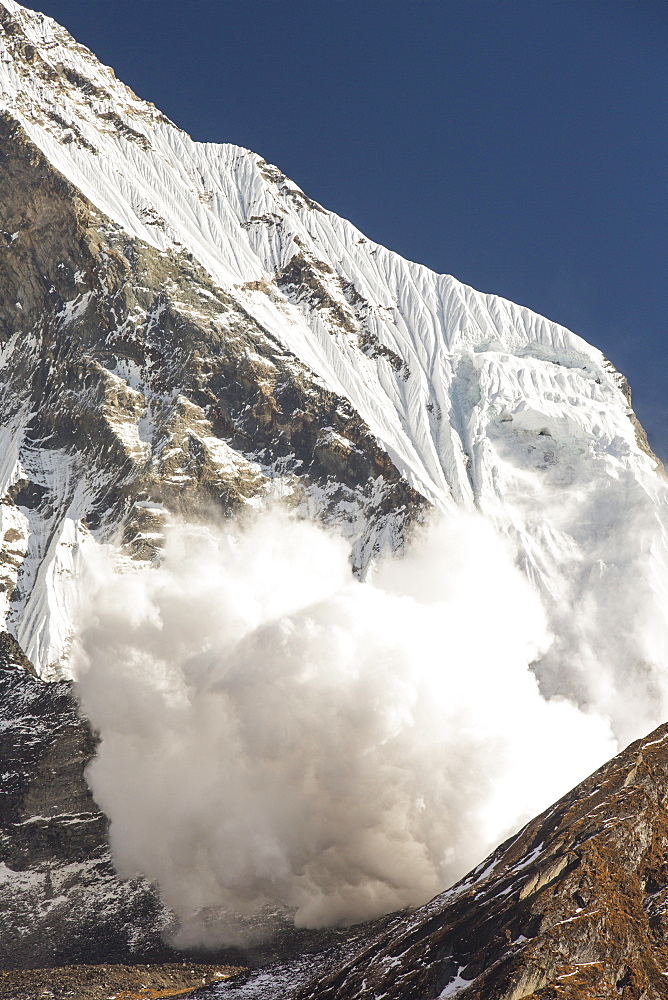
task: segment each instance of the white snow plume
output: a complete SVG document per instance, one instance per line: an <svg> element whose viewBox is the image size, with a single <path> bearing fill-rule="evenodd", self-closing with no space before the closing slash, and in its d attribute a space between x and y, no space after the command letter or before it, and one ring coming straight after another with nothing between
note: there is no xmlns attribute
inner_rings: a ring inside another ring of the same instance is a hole
<svg viewBox="0 0 668 1000"><path fill-rule="evenodd" d="M483 517L455 514L428 528L404 558L378 565L373 582L359 583L350 574L346 544L322 529L273 511L244 528L177 526L170 531L162 564L122 574L103 561L91 567L90 592L75 663L82 707L102 736L99 753L88 771L95 797L111 820L111 845L118 870L127 877L139 871L158 883L164 899L183 922L179 943L216 945L236 940L230 912L252 917L269 907L289 909L300 927L354 922L410 904L420 904L473 866L503 837L582 778L616 750L606 722L562 699L544 700L529 666L550 644L541 603L514 564L513 554Z"/></svg>
<svg viewBox="0 0 668 1000"><path fill-rule="evenodd" d="M608 487L603 484L601 470L592 462L590 470L580 469L578 479L565 489L554 482L541 483L536 476L526 482L524 491L509 499L510 521L527 576L533 579L542 598L554 641L534 669L542 692L547 698L561 694L583 709L592 708L609 719L620 748L645 735L668 717L668 511L664 498L653 504L644 489L627 470L619 469ZM566 468L551 475L560 478L573 470Z"/></svg>

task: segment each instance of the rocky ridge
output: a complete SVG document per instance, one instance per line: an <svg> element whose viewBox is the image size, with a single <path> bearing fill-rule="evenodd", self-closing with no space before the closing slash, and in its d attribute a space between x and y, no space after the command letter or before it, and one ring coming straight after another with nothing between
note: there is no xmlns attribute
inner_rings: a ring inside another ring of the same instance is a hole
<svg viewBox="0 0 668 1000"><path fill-rule="evenodd" d="M86 723L79 718L68 681L46 683L27 671L19 646L6 633L0 654L0 693L3 723L0 734L0 895L3 916L0 937L0 964L1 968L52 966L69 962L127 960L140 955L157 960L168 952L160 937L171 919L153 888L140 878L122 882L115 873L107 842L107 821L93 800L84 778L84 767L94 753L95 741Z"/></svg>
<svg viewBox="0 0 668 1000"><path fill-rule="evenodd" d="M661 1000L668 995L668 725L664 725L620 754L509 839L459 883L410 915L397 916L388 926L370 933L362 946L324 953L310 967L286 966L236 978L229 985L196 992L196 997L289 998L296 1000L406 1000L414 997L423 1000L592 1000Z"/></svg>

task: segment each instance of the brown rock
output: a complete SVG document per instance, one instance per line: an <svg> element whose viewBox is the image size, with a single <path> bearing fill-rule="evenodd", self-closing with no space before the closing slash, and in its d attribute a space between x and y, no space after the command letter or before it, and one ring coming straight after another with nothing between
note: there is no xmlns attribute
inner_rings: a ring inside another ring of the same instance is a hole
<svg viewBox="0 0 668 1000"><path fill-rule="evenodd" d="M609 1000L660 1000L668 996L668 724L636 742L524 828L459 883L411 915L399 917L352 956L340 959L329 972L296 992L298 1000L372 1000L434 1000L456 996L459 1000Z"/></svg>

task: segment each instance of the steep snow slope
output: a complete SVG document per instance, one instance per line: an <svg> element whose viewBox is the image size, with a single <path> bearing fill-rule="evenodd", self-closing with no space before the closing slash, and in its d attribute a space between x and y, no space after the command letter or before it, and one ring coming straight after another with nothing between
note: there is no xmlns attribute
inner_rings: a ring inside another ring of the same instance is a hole
<svg viewBox="0 0 668 1000"><path fill-rule="evenodd" d="M27 12L12 0L1 1L16 16L44 67L3 56L0 73L2 100L53 164L96 205L131 234L162 250L184 245L223 287L233 286L248 309L337 392L346 395L425 496L444 505L451 496L472 503L477 486L466 472L466 456L488 474L489 461L481 444L479 426L471 426L471 400L457 388L472 375L488 405L505 401L521 429L538 430L560 418L563 404L573 406L569 429L618 447L635 442L614 375L606 372L602 355L567 330L501 298L479 294L448 276L439 276L368 241L353 226L320 208L279 172L251 152L234 146L196 143L132 93L50 19ZM536 404L552 387L551 407ZM472 371L459 368L476 353ZM506 365L504 351L522 360ZM552 372L549 363L565 367L565 372ZM58 83L50 86L49 68Z"/></svg>
<svg viewBox="0 0 668 1000"><path fill-rule="evenodd" d="M621 739L637 734L665 715L662 676L665 639L667 487L632 415L625 383L598 351L571 332L526 309L409 262L366 239L355 227L314 203L276 169L251 152L234 146L196 143L128 89L52 20L8 0L0 0L0 108L20 125L50 163L121 230L170 259L188 252L260 330L296 357L330 392L347 401L410 485L434 507L478 507L517 541L525 569L546 598L558 639L538 671L545 693L566 693L585 705L594 700L611 715ZM42 660L53 659L67 632L66 598L59 593L46 602L44 581L54 573L79 519L74 512L73 527L54 527L47 547L33 555L32 596L21 615L20 636L40 660L33 638L46 621L64 615ZM1 462L9 484L19 476L17 433L8 432ZM125 416L124 435L141 451L141 407ZM129 391L145 391L146 371L114 370ZM83 292L66 304L63 323L74 321L87 302ZM363 570L375 548L369 544L357 560ZM315 493L308 509L319 512Z"/></svg>

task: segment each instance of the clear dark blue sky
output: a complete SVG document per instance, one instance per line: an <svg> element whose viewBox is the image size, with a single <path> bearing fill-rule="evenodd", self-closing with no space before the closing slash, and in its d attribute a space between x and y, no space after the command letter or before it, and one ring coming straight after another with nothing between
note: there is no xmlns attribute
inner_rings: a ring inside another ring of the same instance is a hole
<svg viewBox="0 0 668 1000"><path fill-rule="evenodd" d="M375 240L438 271L448 272L481 290L498 293L565 324L602 349L632 383L635 407L657 453L668 460L668 357L666 275L668 260L666 174L668 146L668 4L663 0L31 0L25 0L61 22L144 98L152 101L196 139L233 142L250 148L276 164L319 202L349 219Z"/></svg>

